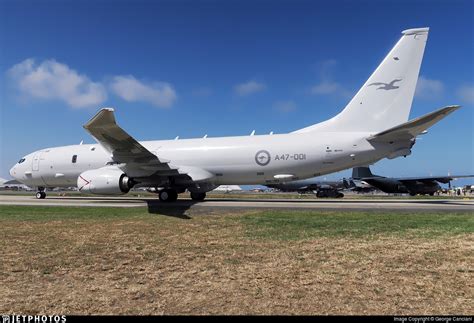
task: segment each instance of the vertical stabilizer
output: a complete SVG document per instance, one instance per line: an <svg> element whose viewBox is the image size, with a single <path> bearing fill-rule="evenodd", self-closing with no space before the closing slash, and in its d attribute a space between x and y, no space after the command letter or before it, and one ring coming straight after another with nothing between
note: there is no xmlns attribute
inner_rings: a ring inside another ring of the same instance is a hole
<svg viewBox="0 0 474 323"><path fill-rule="evenodd" d="M352 173L352 178L355 179L359 179L363 178L374 177L369 167L354 167Z"/></svg>
<svg viewBox="0 0 474 323"><path fill-rule="evenodd" d="M428 35L429 28L418 28L403 31L401 38L361 88L341 113L329 120L312 126L301 129L295 132L326 131L377 132L385 130L408 121L425 47Z"/></svg>

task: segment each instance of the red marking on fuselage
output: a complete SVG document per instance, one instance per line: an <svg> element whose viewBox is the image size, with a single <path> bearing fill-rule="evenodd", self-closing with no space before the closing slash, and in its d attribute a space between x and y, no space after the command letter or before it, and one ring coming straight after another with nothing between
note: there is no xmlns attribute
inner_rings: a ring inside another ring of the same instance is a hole
<svg viewBox="0 0 474 323"><path fill-rule="evenodd" d="M87 183L85 184L79 188L79 192L80 191L86 186L91 183L89 182L91 181L89 181L85 179L81 176L78 177L83 180L83 181Z"/></svg>

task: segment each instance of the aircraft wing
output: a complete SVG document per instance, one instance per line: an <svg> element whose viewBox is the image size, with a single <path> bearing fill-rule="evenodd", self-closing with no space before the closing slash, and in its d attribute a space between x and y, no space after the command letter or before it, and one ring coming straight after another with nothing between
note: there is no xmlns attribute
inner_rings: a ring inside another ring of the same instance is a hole
<svg viewBox="0 0 474 323"><path fill-rule="evenodd" d="M83 126L97 141L101 145L111 154L112 160L120 165L131 176L169 175L178 174L177 170L170 167L167 160L161 159L147 149L116 124L113 108L103 108L94 117Z"/></svg>
<svg viewBox="0 0 474 323"><path fill-rule="evenodd" d="M387 142L403 140L409 140L415 137L454 111L460 108L460 106L448 106L433 112L417 118L369 137L367 140L373 142Z"/></svg>
<svg viewBox="0 0 474 323"><path fill-rule="evenodd" d="M433 176L427 177L416 177L398 178L394 178L394 179L404 183L407 182L414 182L418 181L421 182L431 182L435 181L446 184L453 180L455 180L461 178L465 178L474 177L474 175L461 175L459 176L441 176L437 177Z"/></svg>

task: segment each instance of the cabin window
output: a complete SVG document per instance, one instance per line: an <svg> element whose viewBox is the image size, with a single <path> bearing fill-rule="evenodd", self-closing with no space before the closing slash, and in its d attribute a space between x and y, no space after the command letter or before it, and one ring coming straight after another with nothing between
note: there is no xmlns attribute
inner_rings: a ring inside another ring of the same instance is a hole
<svg viewBox="0 0 474 323"><path fill-rule="evenodd" d="M77 159L77 155L73 155L72 158L72 163L76 163Z"/></svg>
<svg viewBox="0 0 474 323"><path fill-rule="evenodd" d="M25 158L23 158L19 160L18 163L19 164L23 163L25 160Z"/></svg>

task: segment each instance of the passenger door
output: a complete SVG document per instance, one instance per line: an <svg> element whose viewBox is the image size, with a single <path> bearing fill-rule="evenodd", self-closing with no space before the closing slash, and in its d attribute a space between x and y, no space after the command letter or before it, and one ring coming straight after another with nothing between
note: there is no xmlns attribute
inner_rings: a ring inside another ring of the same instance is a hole
<svg viewBox="0 0 474 323"><path fill-rule="evenodd" d="M35 155L33 156L32 165L32 171L39 171L40 161L42 153L43 154L42 150Z"/></svg>

